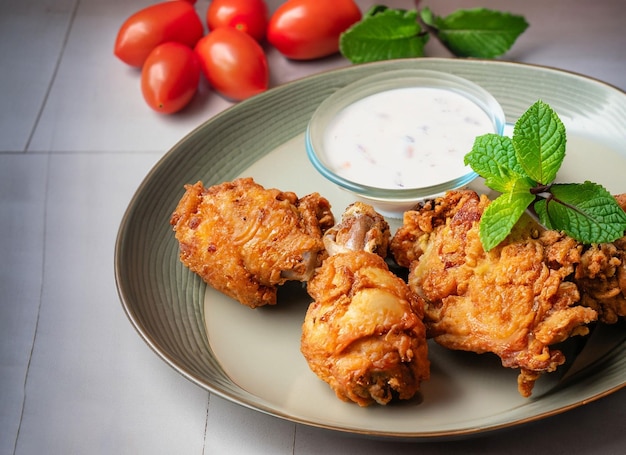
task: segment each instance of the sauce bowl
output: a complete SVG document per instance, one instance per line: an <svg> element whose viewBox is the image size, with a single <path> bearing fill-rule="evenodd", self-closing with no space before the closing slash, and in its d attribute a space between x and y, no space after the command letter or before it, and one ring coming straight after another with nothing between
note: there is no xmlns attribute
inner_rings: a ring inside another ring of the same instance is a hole
<svg viewBox="0 0 626 455"><path fill-rule="evenodd" d="M305 135L305 141L308 159L323 176L343 189L352 192L358 200L372 204L382 215L397 218L421 201L467 185L478 176L464 164L464 155L470 151L477 136L489 133L502 134L505 126L505 116L501 106L489 92L469 80L444 72L411 69L386 72L367 77L339 89L320 104L310 120Z"/></svg>

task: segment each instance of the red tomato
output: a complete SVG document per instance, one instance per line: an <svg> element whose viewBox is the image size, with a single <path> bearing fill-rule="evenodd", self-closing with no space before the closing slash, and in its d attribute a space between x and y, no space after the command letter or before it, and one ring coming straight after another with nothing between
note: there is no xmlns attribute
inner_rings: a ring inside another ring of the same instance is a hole
<svg viewBox="0 0 626 455"><path fill-rule="evenodd" d="M143 66L141 76L141 87L144 98L150 107L158 112L168 114L177 112L190 102L197 90L201 73L200 66L197 56L193 50L184 44L173 42L167 42L155 47L146 60Z"/></svg>
<svg viewBox="0 0 626 455"><path fill-rule="evenodd" d="M269 84L269 70L266 56L260 45L249 35L234 28L222 27L210 32L198 42L195 48L196 52L199 57L202 70L207 79L216 91L226 97L236 101L243 100L266 90Z"/></svg>
<svg viewBox="0 0 626 455"><path fill-rule="evenodd" d="M114 47L114 54L123 61L132 66L141 67L150 52L159 44L170 41L180 42L192 48L204 33L203 24L194 7L190 2L180 0L158 3L140 10L128 18L119 30Z"/></svg>
<svg viewBox="0 0 626 455"><path fill-rule="evenodd" d="M287 58L299 60L308 60L328 56L339 51L339 38L342 32L361 19L361 11L353 0L289 0L281 5L272 16L268 25L267 38L270 44L277 48Z"/></svg>
<svg viewBox="0 0 626 455"><path fill-rule="evenodd" d="M269 14L267 5L264 0L212 0L207 11L207 23L209 30L214 30L223 26L234 27L249 34L258 41L262 41L265 37L269 18Z"/></svg>

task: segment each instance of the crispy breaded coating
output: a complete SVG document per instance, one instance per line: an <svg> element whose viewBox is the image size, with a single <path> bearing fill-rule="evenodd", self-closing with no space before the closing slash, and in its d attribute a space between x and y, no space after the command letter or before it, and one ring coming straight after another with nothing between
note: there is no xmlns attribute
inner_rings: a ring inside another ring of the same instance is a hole
<svg viewBox="0 0 626 455"><path fill-rule="evenodd" d="M243 178L206 188L200 183L185 186L186 190L170 220L180 245L180 258L182 262L211 286L227 295L252 308L276 303L277 287L289 280L306 281L326 255L321 235L335 222L328 201L316 193L300 199L292 192L285 192L275 189L266 189L249 178Z"/></svg>
<svg viewBox="0 0 626 455"><path fill-rule="evenodd" d="M543 229L529 217L524 216L505 240L488 253L483 250L479 235L479 220L490 199L471 191L453 191L404 215L404 224L391 241L391 250L398 263L410 267L409 286L425 300L425 322L429 336L444 347L481 353L492 352L501 358L503 366L520 369L517 388L523 396L530 396L535 382L542 373L553 371L565 361L563 353L551 346L575 335L585 335L588 331L587 324L597 319L596 311L578 304L580 296L576 284L568 280L573 275L575 266L580 260L582 245L563 234Z"/></svg>

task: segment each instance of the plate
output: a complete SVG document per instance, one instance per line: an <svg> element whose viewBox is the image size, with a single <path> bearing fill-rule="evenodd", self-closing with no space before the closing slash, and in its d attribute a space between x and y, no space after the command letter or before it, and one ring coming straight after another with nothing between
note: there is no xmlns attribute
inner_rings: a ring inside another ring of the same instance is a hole
<svg viewBox="0 0 626 455"><path fill-rule="evenodd" d="M249 175L263 185L296 192L300 196L317 190L330 200L338 216L351 201L351 196L321 178L305 157L304 132L312 112L330 94L349 83L378 72L410 68L449 72L472 80L491 92L502 105L510 124L539 98L552 106L563 120L568 134L567 155L558 179L580 182L587 179L604 184L612 192L625 191L622 174L626 166L626 94L602 82L550 68L496 61L427 58L359 65L312 76L276 88L238 104L207 121L175 145L148 174L130 202L119 229L115 254L115 274L120 299L131 323L157 355L196 385L238 404L293 422L339 431L384 438L423 440L459 438L513 426L554 415L607 395L626 385L626 343L618 341L610 350L561 383L559 371L540 378L530 399L523 398L517 393L516 371L502 368L496 356L450 351L431 345L432 378L424 384L421 399L400 404L363 408L339 400L308 368L299 351L300 328L309 300L301 284L288 284L279 291L279 305L251 310L212 290L179 262L178 247L168 220L183 192L183 185L202 180L206 186Z"/></svg>

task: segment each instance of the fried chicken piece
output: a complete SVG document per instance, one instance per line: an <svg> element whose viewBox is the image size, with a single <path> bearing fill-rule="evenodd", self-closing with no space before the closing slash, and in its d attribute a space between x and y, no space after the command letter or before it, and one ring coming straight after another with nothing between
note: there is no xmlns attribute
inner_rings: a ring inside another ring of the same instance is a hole
<svg viewBox="0 0 626 455"><path fill-rule="evenodd" d="M392 240L390 250L399 264L409 268L409 287L425 300L425 321L428 336L447 348L481 353L492 352L499 356L504 367L519 368L518 389L521 395L529 397L535 382L543 372L551 372L566 361L563 352L550 347L574 335L586 335L589 329L586 325L597 319L597 311L577 304L579 297L577 286L567 279L573 274L575 264L579 262L582 246L571 238L558 232L545 230L527 215L522 218L505 241L488 253L483 250L479 235L479 221L490 200L468 190L448 192L445 196L425 203L416 210L405 213L402 226Z"/></svg>
<svg viewBox="0 0 626 455"><path fill-rule="evenodd" d="M249 178L242 178L207 188L200 182L185 186L186 191L179 203L170 220L180 245L180 260L212 287L252 308L276 304L277 288L288 280L307 281L326 255L322 239L323 233L335 223L328 201L315 192L300 199L293 192L283 192L276 189L266 189Z"/></svg>
<svg viewBox="0 0 626 455"><path fill-rule="evenodd" d="M601 322L610 324L618 322L619 318L626 316L626 236L614 242L587 246L582 253L580 264L577 265L574 279L580 290L582 304L592 308L597 311ZM615 196L622 209L626 209L626 194Z"/></svg>
<svg viewBox="0 0 626 455"><path fill-rule="evenodd" d="M423 302L411 292L405 282L390 272L384 258L390 236L389 227L385 220L368 205L356 202L346 210L340 224L327 232L324 238L331 255L308 283L307 289L314 301L308 308L303 325L301 350L312 371L329 385L340 399L366 406L374 403L387 404L393 399L411 399L419 391L421 382L429 377L430 369L423 316Z"/></svg>

